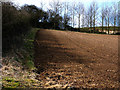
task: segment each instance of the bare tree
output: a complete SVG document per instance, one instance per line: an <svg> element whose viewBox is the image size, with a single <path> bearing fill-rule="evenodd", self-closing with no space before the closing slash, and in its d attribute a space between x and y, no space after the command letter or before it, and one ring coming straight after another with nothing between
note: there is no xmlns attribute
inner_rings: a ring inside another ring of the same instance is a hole
<svg viewBox="0 0 120 90"><path fill-rule="evenodd" d="M94 28L93 32L95 32L96 21L97 17L98 6L96 2L92 2L90 5L89 10L89 15L90 25L91 29L93 27Z"/></svg>
<svg viewBox="0 0 120 90"><path fill-rule="evenodd" d="M72 12L73 18L73 29L75 24L75 22L74 24L75 12L75 4L74 2L72 10L73 14Z"/></svg>
<svg viewBox="0 0 120 90"><path fill-rule="evenodd" d="M83 6L82 11L82 29L85 25L85 8Z"/></svg>
<svg viewBox="0 0 120 90"><path fill-rule="evenodd" d="M93 8L92 3L89 8L89 15L90 27L92 30L93 22Z"/></svg>
<svg viewBox="0 0 120 90"><path fill-rule="evenodd" d="M45 3L44 4L43 0L41 0L40 5L40 9L43 10L44 9Z"/></svg>
<svg viewBox="0 0 120 90"><path fill-rule="evenodd" d="M49 3L49 4L51 8L51 10L49 9L48 11L53 11L53 17L56 17L55 19L57 19L57 16L59 18L58 16L62 13L61 10L62 12L61 6L61 2L60 4L59 0L53 0L53 1ZM58 20L54 20L54 28L55 30L56 22Z"/></svg>
<svg viewBox="0 0 120 90"><path fill-rule="evenodd" d="M113 21L114 25L114 32L115 32L117 20L117 4L115 2L113 5L113 14L112 12L113 16L113 20L114 19Z"/></svg>
<svg viewBox="0 0 120 90"><path fill-rule="evenodd" d="M111 7L106 6L105 9L105 15L106 15L105 19L107 27L108 33L109 35L109 30L110 26L109 28L110 24L110 17L111 11Z"/></svg>
<svg viewBox="0 0 120 90"><path fill-rule="evenodd" d="M78 16L78 27L80 31L81 18L82 12L84 8L82 3L80 1L77 6L77 11L76 9Z"/></svg>
<svg viewBox="0 0 120 90"><path fill-rule="evenodd" d="M68 24L69 18L68 12L69 14L68 10L69 12L69 6L68 2L65 2L63 3L64 7L63 5L64 10L63 8L64 12L64 27L66 30L66 25Z"/></svg>
<svg viewBox="0 0 120 90"><path fill-rule="evenodd" d="M51 8L55 13L56 14L60 14L61 9L60 11L61 7L61 2L60 4L59 0L52 0L54 1L50 2L50 4L49 4Z"/></svg>
<svg viewBox="0 0 120 90"><path fill-rule="evenodd" d="M117 21L118 25L118 29L120 32L120 1L118 4L118 11L117 15L118 23Z"/></svg>
<svg viewBox="0 0 120 90"><path fill-rule="evenodd" d="M95 32L95 28L96 24L97 14L98 6L96 2L94 2L92 3L93 11L93 28L94 28L93 32Z"/></svg>
<svg viewBox="0 0 120 90"><path fill-rule="evenodd" d="M69 8L69 10L71 14L71 18L72 20L71 19L72 23L72 27L74 28L75 23L75 19L76 9L76 5L74 1L71 6L71 8Z"/></svg>
<svg viewBox="0 0 120 90"><path fill-rule="evenodd" d="M101 12L102 24L102 32L104 29L104 25L105 13L105 9L106 8L102 7Z"/></svg>
<svg viewBox="0 0 120 90"><path fill-rule="evenodd" d="M90 23L90 14L89 10L86 10L85 15L85 23L86 27L88 27L89 29Z"/></svg>

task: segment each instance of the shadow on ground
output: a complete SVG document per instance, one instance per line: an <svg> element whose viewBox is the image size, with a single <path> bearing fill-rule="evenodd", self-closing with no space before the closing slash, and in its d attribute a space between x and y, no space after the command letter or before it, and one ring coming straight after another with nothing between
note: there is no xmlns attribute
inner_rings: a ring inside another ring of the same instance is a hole
<svg viewBox="0 0 120 90"><path fill-rule="evenodd" d="M94 61L88 60L85 59L85 56L77 55L72 53L73 50L76 50L73 48L65 48L64 45L59 42L58 41L56 37L48 32L41 30L39 30L36 34L34 45L35 45L35 59L34 61L35 65L37 68L39 72L39 73L49 68L50 64L48 63L64 63L71 64L71 62L74 62L82 64L95 63ZM53 67L51 68L54 68L54 64Z"/></svg>

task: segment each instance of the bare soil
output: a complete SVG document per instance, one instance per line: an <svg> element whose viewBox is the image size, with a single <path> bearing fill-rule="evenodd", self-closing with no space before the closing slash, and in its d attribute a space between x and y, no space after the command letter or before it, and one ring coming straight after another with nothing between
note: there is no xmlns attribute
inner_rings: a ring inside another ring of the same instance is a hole
<svg viewBox="0 0 120 90"><path fill-rule="evenodd" d="M119 87L118 76L118 36L116 35L110 35L92 34L76 32L66 31L46 30L43 29L38 31L35 38L35 61L34 59L35 64L38 69L38 73L37 79L43 82L42 85L45 88L65 88L69 87L82 88L117 88Z"/></svg>

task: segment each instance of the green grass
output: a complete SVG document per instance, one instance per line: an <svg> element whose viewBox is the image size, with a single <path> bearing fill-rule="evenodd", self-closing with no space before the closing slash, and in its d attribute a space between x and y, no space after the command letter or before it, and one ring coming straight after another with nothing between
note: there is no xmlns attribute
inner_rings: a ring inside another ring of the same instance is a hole
<svg viewBox="0 0 120 90"><path fill-rule="evenodd" d="M20 82L14 79L15 78L5 77L7 78L3 78L4 87L7 88L18 88L16 87L20 86Z"/></svg>
<svg viewBox="0 0 120 90"><path fill-rule="evenodd" d="M34 62L33 64L34 55L33 57L34 51L34 44L33 44L35 37L35 33L36 35L37 30L39 30L39 28L32 28L30 32L27 34L25 39L24 40L25 44L24 42L24 48L27 52L27 55L25 52L24 57L25 57L24 60L24 64L30 69L34 69Z"/></svg>
<svg viewBox="0 0 120 90"><path fill-rule="evenodd" d="M85 28L80 28L81 31L88 31L90 28L91 27L87 28L89 27L83 27ZM102 30L102 29L101 25L100 27L95 27L96 31L98 28L98 30ZM109 29L111 31L115 30L114 29L114 27L112 26L110 26ZM103 26L105 27L103 27L104 30L108 30L108 27ZM120 27L115 27L115 29L117 32ZM91 29L93 30L93 26ZM78 29L77 27L76 29Z"/></svg>
<svg viewBox="0 0 120 90"><path fill-rule="evenodd" d="M25 36L24 40L24 44L22 50L19 50L18 54L19 53L21 54L23 58L22 58L15 56L14 59L15 60L19 62L23 62L22 63L26 68L27 66L28 72L29 73L30 73L29 70L37 69L34 67L34 61L33 63L34 58L33 54L34 56L34 42L33 44L35 37L35 33L36 35L37 30L39 30L39 28L32 28L30 32ZM34 82L34 83L38 83L34 81L28 78L29 79L24 79L24 80L21 78L17 78L11 75L6 75L8 76L2 77L3 89L7 90L6 89L6 88L11 89L20 87L20 88L24 87L23 88L30 85ZM19 74L18 76L21 76L20 73ZM17 71L20 72L21 72L22 71Z"/></svg>
<svg viewBox="0 0 120 90"><path fill-rule="evenodd" d="M27 87L34 87L32 88L36 87L33 85L35 85L39 86L39 82L33 79L26 79L22 80L19 78L17 79L13 77L4 77L2 80L3 85L2 89L4 90L8 89L8 90L12 89L10 90L16 89L14 90L18 89L16 88L23 89Z"/></svg>
<svg viewBox="0 0 120 90"><path fill-rule="evenodd" d="M99 27L95 27L95 32L93 27L89 28L91 27L87 28L89 27L80 28L80 30L80 32L89 33L102 34L108 34L105 32L100 32L102 31L102 27L100 25ZM114 31L114 27L112 26L110 26L109 29L109 31ZM120 27L115 27L115 31L119 31L120 31L119 28L120 30ZM104 26L103 29L104 30L108 31L108 27ZM78 28L74 28L78 30L79 30ZM100 30L100 31L99 32L99 30Z"/></svg>

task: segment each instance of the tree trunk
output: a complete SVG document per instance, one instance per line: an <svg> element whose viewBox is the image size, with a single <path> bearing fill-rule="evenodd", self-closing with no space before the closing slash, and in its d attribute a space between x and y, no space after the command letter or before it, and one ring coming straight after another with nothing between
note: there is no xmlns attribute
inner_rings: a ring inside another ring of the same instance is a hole
<svg viewBox="0 0 120 90"><path fill-rule="evenodd" d="M109 16L108 18L108 35L109 33Z"/></svg>
<svg viewBox="0 0 120 90"><path fill-rule="evenodd" d="M104 21L103 23L104 18L102 16L102 33L103 31L103 25Z"/></svg>
<svg viewBox="0 0 120 90"><path fill-rule="evenodd" d="M79 28L79 32L80 30L80 15L79 13L79 18L78 23L79 21L79 27L78 25Z"/></svg>

